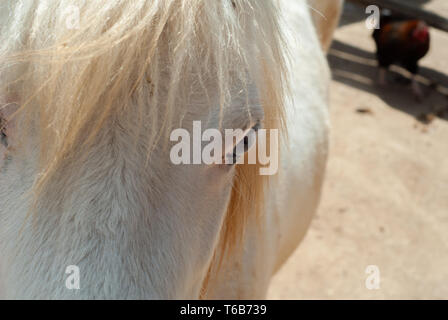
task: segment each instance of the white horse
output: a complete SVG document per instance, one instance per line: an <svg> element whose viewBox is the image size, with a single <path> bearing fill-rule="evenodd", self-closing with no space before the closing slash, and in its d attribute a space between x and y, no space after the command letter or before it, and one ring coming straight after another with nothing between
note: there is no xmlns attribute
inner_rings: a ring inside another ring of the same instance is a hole
<svg viewBox="0 0 448 320"><path fill-rule="evenodd" d="M113 1L57 0L7 0L0 3L0 116L2 120L0 153L0 295L4 298L50 299L181 298L263 298L272 276L303 238L318 203L327 155L328 113L327 107L329 71L305 0L270 1L266 0L117 0ZM260 164L222 165L218 164L174 165L170 160L170 131L180 127L192 132L192 121L201 121L203 127L217 129L262 127L282 130L279 174L275 176L260 176ZM79 269L79 288L67 286L67 269L71 265ZM318 26L331 34L334 23Z"/></svg>

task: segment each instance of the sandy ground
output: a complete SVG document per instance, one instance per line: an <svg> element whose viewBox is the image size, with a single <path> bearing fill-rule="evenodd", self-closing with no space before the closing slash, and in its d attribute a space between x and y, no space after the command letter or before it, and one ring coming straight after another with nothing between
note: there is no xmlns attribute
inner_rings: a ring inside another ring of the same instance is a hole
<svg viewBox="0 0 448 320"><path fill-rule="evenodd" d="M333 71L331 106L332 128L330 156L320 209L304 241L273 279L268 295L269 299L448 299L448 34L432 29L432 46L430 54L422 60L421 83L433 85L424 88L428 95L422 103L415 102L408 85L395 81L402 70L396 69L389 73L389 86L379 87L375 81L377 73L373 42L364 24L363 8L348 4L345 9L342 21L328 58ZM380 289L366 289L367 265L376 265L380 272ZM416 1L428 8L448 17L448 0Z"/></svg>

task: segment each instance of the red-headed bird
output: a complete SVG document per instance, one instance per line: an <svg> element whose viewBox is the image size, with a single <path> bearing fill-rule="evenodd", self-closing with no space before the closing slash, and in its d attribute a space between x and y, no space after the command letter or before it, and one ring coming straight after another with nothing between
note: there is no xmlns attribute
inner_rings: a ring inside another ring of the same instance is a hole
<svg viewBox="0 0 448 320"><path fill-rule="evenodd" d="M416 79L416 76L419 70L418 61L428 53L430 46L430 37L428 25L423 20L405 20L401 18L390 15L382 15L380 29L376 29L373 34L374 39L377 47L377 57L380 69L379 82L384 85L386 82L386 74L387 70L391 64L399 64L412 74L412 88L415 95L419 100L423 98L422 91Z"/></svg>

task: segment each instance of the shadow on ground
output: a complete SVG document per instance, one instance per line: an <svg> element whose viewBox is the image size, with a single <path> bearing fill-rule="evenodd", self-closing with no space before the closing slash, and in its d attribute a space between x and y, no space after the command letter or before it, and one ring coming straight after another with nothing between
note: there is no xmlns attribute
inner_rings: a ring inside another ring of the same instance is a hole
<svg viewBox="0 0 448 320"><path fill-rule="evenodd" d="M418 79L422 86L426 95L422 102L418 102L413 95L410 86L410 76L407 71L397 66L393 66L388 74L388 86L382 86L378 85L376 80L378 71L377 64L374 53L350 45L337 40L335 40L329 53L329 61L333 74L334 80L356 88L376 95L390 106L407 113L413 116L421 122L428 122L428 117L437 117L448 120L448 75L432 69L422 67ZM360 106L360 108L368 108L368 106Z"/></svg>

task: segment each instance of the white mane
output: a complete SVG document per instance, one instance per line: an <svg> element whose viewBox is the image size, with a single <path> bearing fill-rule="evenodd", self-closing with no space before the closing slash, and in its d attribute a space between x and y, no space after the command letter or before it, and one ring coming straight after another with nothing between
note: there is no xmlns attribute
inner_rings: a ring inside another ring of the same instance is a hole
<svg viewBox="0 0 448 320"><path fill-rule="evenodd" d="M81 0L6 0L0 2L0 109L15 102L19 108L6 122L12 141L6 150L6 161L0 161L0 292L7 297L46 298L250 298L263 296L271 276L303 237L318 202L327 152L327 105L328 71L305 0L132 0L97 1ZM174 128L189 128L191 120L203 121L216 129L230 128L249 129L254 122L261 121L264 129L279 129L290 138L281 140L281 161L277 184L268 176L259 175L260 165L216 166L176 166L169 161L169 136ZM80 291L71 292L64 285L65 267L79 264L83 277Z"/></svg>

